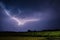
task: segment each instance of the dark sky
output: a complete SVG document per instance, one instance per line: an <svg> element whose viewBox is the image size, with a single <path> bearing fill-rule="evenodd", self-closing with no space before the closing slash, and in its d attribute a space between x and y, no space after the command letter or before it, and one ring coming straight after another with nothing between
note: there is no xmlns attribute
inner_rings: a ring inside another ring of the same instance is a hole
<svg viewBox="0 0 60 40"><path fill-rule="evenodd" d="M5 7L5 9L12 11L11 12L12 17L14 15L21 18L37 18L42 19L40 21L31 23L28 23L22 26L18 26L15 24L10 20L9 21L9 17L3 13L3 10L0 6L0 31L25 31L30 30L34 31L34 30L38 31L45 30L56 29L60 29L60 0L1 0L0 3L3 3ZM18 11L19 9L21 12L20 14Z"/></svg>

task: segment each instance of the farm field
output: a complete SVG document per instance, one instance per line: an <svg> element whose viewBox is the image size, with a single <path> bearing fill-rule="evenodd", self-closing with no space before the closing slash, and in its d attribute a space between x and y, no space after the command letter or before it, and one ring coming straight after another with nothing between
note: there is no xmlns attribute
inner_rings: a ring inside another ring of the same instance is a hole
<svg viewBox="0 0 60 40"><path fill-rule="evenodd" d="M43 31L45 32L41 31L43 32L0 32L0 40L60 40L60 31Z"/></svg>
<svg viewBox="0 0 60 40"><path fill-rule="evenodd" d="M0 32L0 36L27 36L31 37L29 36L38 37L36 36L41 37L49 37L47 36L56 37L60 37L60 31L44 31L40 32Z"/></svg>
<svg viewBox="0 0 60 40"><path fill-rule="evenodd" d="M0 37L0 40L60 40L60 37L55 37L48 39L46 38L48 37Z"/></svg>

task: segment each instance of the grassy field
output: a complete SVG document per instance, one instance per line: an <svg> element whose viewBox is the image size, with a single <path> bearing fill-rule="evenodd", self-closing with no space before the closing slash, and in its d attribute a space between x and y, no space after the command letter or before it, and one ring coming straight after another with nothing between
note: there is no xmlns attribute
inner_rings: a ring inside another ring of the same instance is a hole
<svg viewBox="0 0 60 40"><path fill-rule="evenodd" d="M0 37L0 40L47 40L43 37Z"/></svg>
<svg viewBox="0 0 60 40"><path fill-rule="evenodd" d="M15 32L1 32L0 35L0 40L60 40L60 31L43 31L45 32L41 31L43 32L17 32L19 33Z"/></svg>
<svg viewBox="0 0 60 40"><path fill-rule="evenodd" d="M4 32L0 33L0 36L32 36L37 37L37 36L41 37L45 37L49 36L54 37L60 37L60 31L46 31L42 32L17 32L19 33L15 32Z"/></svg>
<svg viewBox="0 0 60 40"><path fill-rule="evenodd" d="M47 39L47 37L0 37L0 40L60 40L60 37L55 37Z"/></svg>

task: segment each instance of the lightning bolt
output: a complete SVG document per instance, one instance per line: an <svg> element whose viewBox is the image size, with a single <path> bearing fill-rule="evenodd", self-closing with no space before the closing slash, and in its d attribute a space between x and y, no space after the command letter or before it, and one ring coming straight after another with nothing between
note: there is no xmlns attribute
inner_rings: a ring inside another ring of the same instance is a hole
<svg viewBox="0 0 60 40"><path fill-rule="evenodd" d="M7 16L14 20L19 24L17 25L23 25L28 22L39 21L39 19L33 19L35 18L31 19L20 19L22 18L18 19L19 18L15 17L10 14L10 11L6 10L4 5L1 3L0 4L0 5L3 10Z"/></svg>

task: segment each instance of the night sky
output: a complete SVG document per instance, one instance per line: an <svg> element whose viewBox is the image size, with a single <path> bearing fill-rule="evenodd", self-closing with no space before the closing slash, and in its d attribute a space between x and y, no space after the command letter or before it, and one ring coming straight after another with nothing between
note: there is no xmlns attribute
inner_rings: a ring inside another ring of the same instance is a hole
<svg viewBox="0 0 60 40"><path fill-rule="evenodd" d="M0 31L16 31L16 32L21 32L21 31L28 31L28 30L34 31L35 30L35 31L50 30L50 29L60 29L60 0L2 0L0 1ZM40 19L39 21L34 21L34 22L28 22L23 25L17 25L17 22L15 22L14 20L11 20L9 17L10 17L5 14L5 12L3 10L6 9L10 11L11 16L14 16L20 19L21 18L21 19L25 19L26 18L28 19L30 18L30 19L37 18L37 19ZM4 9L1 6L3 4ZM1 4L1 3L3 3Z"/></svg>

